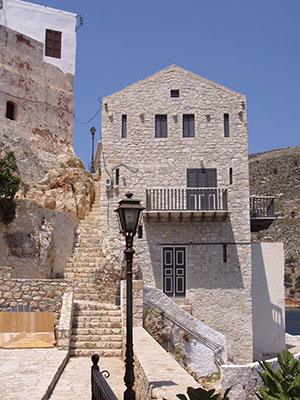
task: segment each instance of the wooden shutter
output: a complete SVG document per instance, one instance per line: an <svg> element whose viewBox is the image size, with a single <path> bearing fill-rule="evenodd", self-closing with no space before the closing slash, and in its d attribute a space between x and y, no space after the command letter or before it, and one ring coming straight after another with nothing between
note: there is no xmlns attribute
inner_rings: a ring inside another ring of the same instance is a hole
<svg viewBox="0 0 300 400"><path fill-rule="evenodd" d="M52 30L46 29L45 48L45 55L51 57L57 58L61 58L61 42L62 34L61 32Z"/></svg>
<svg viewBox="0 0 300 400"><path fill-rule="evenodd" d="M187 172L187 187L217 187L217 170L212 168L213 169L209 169L201 168L199 169L188 169Z"/></svg>
<svg viewBox="0 0 300 400"><path fill-rule="evenodd" d="M155 115L155 137L167 137L167 115Z"/></svg>
<svg viewBox="0 0 300 400"><path fill-rule="evenodd" d="M183 114L183 137L193 137L195 136L194 127L194 114Z"/></svg>

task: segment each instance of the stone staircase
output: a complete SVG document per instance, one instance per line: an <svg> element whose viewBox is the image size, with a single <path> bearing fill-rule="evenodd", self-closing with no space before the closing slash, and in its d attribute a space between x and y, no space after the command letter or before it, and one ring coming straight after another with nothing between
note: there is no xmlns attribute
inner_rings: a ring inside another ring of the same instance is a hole
<svg viewBox="0 0 300 400"><path fill-rule="evenodd" d="M72 256L69 260L65 269L64 278L74 280L74 295L73 324L70 349L70 355L77 356L88 356L96 352L101 357L121 357L122 347L121 312L119 307L114 305L112 301L113 297L111 293L108 296L107 291L102 290L94 274L104 260L101 248L100 215L100 186L96 190L95 200L91 211L87 217L79 223L77 230L77 238Z"/></svg>

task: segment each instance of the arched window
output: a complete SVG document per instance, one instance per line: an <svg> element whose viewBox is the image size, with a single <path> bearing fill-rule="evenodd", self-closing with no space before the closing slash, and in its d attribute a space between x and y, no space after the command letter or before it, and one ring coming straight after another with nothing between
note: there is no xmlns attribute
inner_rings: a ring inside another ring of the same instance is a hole
<svg viewBox="0 0 300 400"><path fill-rule="evenodd" d="M7 101L6 106L6 118L10 119L11 120L16 120L16 106L13 102L9 101Z"/></svg>

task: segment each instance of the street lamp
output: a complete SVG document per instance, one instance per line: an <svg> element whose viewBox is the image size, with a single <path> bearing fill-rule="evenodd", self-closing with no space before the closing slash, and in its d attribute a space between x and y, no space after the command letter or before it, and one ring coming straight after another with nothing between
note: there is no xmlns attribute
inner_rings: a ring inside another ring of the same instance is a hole
<svg viewBox="0 0 300 400"><path fill-rule="evenodd" d="M90 167L90 171L91 173L95 173L94 158L94 137L96 130L95 126L94 128L93 126L90 130L92 137L92 157Z"/></svg>
<svg viewBox="0 0 300 400"><path fill-rule="evenodd" d="M126 296L127 300L126 305L126 343L125 366L125 372L124 381L127 388L124 393L124 400L135 400L136 397L133 388L135 377L134 379L133 338L133 326L132 316L133 312L132 303L132 263L133 255L135 252L133 248L133 239L136 233L137 227L141 213L145 208L140 204L140 200L136 200L132 199L133 193L126 193L126 199L120 201L118 208L114 211L118 213L120 232L125 236L126 242L126 248L124 252L126 259Z"/></svg>

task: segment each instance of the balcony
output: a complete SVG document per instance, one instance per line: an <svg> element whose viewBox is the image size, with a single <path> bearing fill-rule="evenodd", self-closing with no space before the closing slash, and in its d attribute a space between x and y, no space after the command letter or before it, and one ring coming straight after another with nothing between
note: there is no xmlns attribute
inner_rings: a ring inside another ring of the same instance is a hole
<svg viewBox="0 0 300 400"><path fill-rule="evenodd" d="M204 220L206 219L225 220L228 214L227 197L227 189L208 187L204 188L178 188L156 189L146 189L146 217L157 217L159 221L161 217L166 218L170 221L175 218L181 220L188 217L191 221L195 218Z"/></svg>
<svg viewBox="0 0 300 400"><path fill-rule="evenodd" d="M275 198L270 196L250 196L250 214L251 228L251 232L258 232L262 230L268 229L269 227L275 219Z"/></svg>

